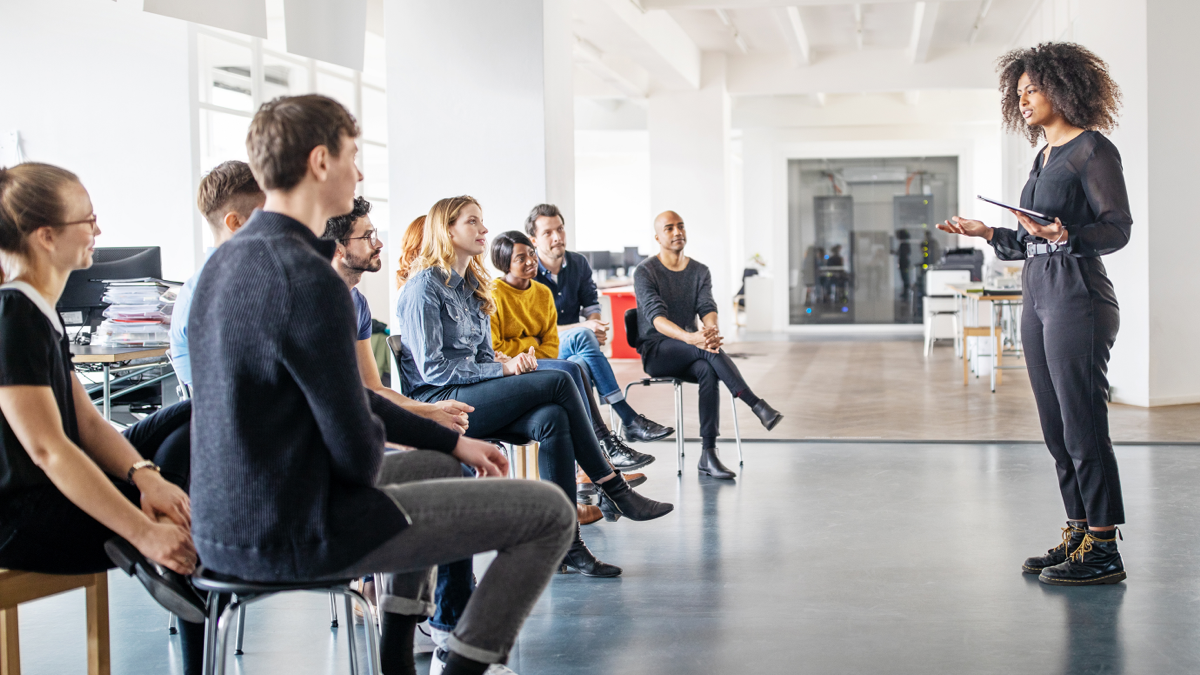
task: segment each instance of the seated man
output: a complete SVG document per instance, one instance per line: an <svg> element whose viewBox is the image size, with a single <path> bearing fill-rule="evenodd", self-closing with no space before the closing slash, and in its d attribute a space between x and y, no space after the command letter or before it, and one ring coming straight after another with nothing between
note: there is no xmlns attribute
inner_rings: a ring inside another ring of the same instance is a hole
<svg viewBox="0 0 1200 675"><path fill-rule="evenodd" d="M708 267L682 254L687 240L683 219L676 213L668 211L659 215L654 222L655 237L660 249L658 255L648 258L638 265L634 277L639 335L638 349L646 373L654 377L681 377L699 382L699 415L701 427L702 451L698 466L699 472L721 479L733 479L736 474L720 462L716 446L719 429L719 382L723 382L735 396L746 402L767 430L773 429L784 417L752 392L731 359L721 348L724 339L719 335L717 305L712 296L710 273ZM697 329L696 318L701 320L702 327Z"/></svg>
<svg viewBox="0 0 1200 675"><path fill-rule="evenodd" d="M628 441L655 441L669 436L675 430L659 424L635 412L628 403L601 348L607 339L606 324L602 323L598 296L590 265L582 255L567 251L564 220L558 208L550 204L540 204L533 209L526 220L525 230L537 246L538 270L536 280L550 288L556 306L559 343L558 358L578 363L586 368L600 395L600 401L611 406L621 419L624 438Z"/></svg>
<svg viewBox="0 0 1200 675"><path fill-rule="evenodd" d="M273 582L345 579L378 572L390 575L382 598L382 670L389 675L414 675L413 626L432 611L430 579L433 566L493 550L498 553L450 639L445 675L479 675L506 658L523 623L569 547L575 520L571 505L556 488L534 481L452 479L461 475L460 460L485 476L503 476L508 462L493 444L469 439L409 413L408 425L426 436L425 450L384 454L385 424L372 413L356 367L353 304L344 284L329 264L336 245L319 240L329 218L353 210L354 186L362 177L355 166L357 122L338 102L318 95L279 98L262 106L251 122L246 145L255 177L267 193L266 203L233 239L212 255L192 297L190 348L194 375L193 533L199 555L210 570L254 581Z"/></svg>

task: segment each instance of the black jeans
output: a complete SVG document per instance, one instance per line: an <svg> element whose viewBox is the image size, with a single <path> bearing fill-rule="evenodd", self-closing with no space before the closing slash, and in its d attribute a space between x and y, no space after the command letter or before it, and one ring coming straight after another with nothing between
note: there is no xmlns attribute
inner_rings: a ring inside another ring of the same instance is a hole
<svg viewBox="0 0 1200 675"><path fill-rule="evenodd" d="M572 504L575 498L575 462L595 482L614 471L601 450L579 391L570 376L563 371L539 370L534 372L468 384L425 388L415 392L415 397L427 402L454 399L474 407L467 435L473 438L488 438L500 434L513 434L534 440L540 443L539 470L544 478L560 486Z"/></svg>
<svg viewBox="0 0 1200 675"><path fill-rule="evenodd" d="M1119 328L1119 311L1113 287L1099 258L1080 258L1057 253L1027 259L1023 273L1024 300L1021 331L1026 364L1038 409L1044 439L1056 463L1062 495L1068 518L1087 521L1090 526L1109 526L1126 522L1118 469L1109 434L1107 414L1107 362Z"/></svg>
<svg viewBox="0 0 1200 675"><path fill-rule="evenodd" d="M675 339L664 338L645 342L639 348L645 372L652 377L676 377L699 384L698 403L701 437L705 439L714 440L719 436L720 402L719 382L724 382L727 388L736 396L751 391L730 357L723 350L715 354Z"/></svg>

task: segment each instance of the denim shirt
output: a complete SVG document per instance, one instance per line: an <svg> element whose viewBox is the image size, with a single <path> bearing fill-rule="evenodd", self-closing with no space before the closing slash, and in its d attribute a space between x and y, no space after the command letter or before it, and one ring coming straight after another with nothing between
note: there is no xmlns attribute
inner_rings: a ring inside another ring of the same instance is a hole
<svg viewBox="0 0 1200 675"><path fill-rule="evenodd" d="M470 384L503 376L502 364L495 361L491 340L490 317L482 311L480 302L473 294L477 286L475 280L466 280L452 270L448 284L443 270L433 267L421 271L407 282L399 295L396 312L399 321L402 346L400 369L404 391L409 397L418 395L423 388Z"/></svg>
<svg viewBox="0 0 1200 675"><path fill-rule="evenodd" d="M576 324L591 313L600 313L601 309L596 285L592 277L592 271L585 257L578 253L567 251L561 268L556 280L552 279L547 268L539 262L536 280L550 288L555 302L558 314L557 325Z"/></svg>

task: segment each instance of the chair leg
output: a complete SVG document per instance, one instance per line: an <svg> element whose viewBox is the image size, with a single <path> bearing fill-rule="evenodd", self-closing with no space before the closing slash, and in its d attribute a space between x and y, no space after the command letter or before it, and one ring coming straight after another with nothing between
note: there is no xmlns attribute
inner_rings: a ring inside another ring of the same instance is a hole
<svg viewBox="0 0 1200 675"><path fill-rule="evenodd" d="M17 605L0 611L0 675L20 675L19 629L18 610Z"/></svg>
<svg viewBox="0 0 1200 675"><path fill-rule="evenodd" d="M349 671L350 675L357 675L358 671L357 654L353 617L353 603L351 595L343 593L342 595L344 602L345 616L347 617L348 629L346 632L348 644L348 654L350 663L350 667ZM331 606L334 603L335 593L330 591Z"/></svg>
<svg viewBox="0 0 1200 675"><path fill-rule="evenodd" d="M217 625L219 618L220 593L210 592L208 598L208 605L209 615L205 625L205 640L202 671L204 675L213 675L216 671L216 645L218 637Z"/></svg>
<svg viewBox="0 0 1200 675"><path fill-rule="evenodd" d="M533 441L528 447L530 449L532 456L529 469L532 479L541 481L540 476L539 461L540 445L537 441Z"/></svg>
<svg viewBox="0 0 1200 675"><path fill-rule="evenodd" d="M969 358L967 337L964 334L963 341L963 383L965 387L968 384Z"/></svg>
<svg viewBox="0 0 1200 675"><path fill-rule="evenodd" d="M683 416L682 383L677 381L674 385L676 416L677 454L677 475L682 477L682 470L684 454L684 437Z"/></svg>
<svg viewBox="0 0 1200 675"><path fill-rule="evenodd" d="M215 668L212 675L224 675L227 656L227 644L232 621L242 606L239 598L235 597L220 615L217 622L215 655L214 662Z"/></svg>
<svg viewBox="0 0 1200 675"><path fill-rule="evenodd" d="M742 442L740 435L740 430L737 413L736 398L731 391L729 392L730 396L732 413L732 418L735 431L735 437L739 460L739 466L744 466Z"/></svg>
<svg viewBox="0 0 1200 675"><path fill-rule="evenodd" d="M245 615L246 609L244 605L239 608L237 616L237 630L235 642L235 655L243 655L243 646L245 622Z"/></svg>
<svg viewBox="0 0 1200 675"><path fill-rule="evenodd" d="M331 628L338 628L339 624L337 611L334 594L331 591L330 596L330 610L331 622L330 624ZM352 622L352 615L346 618Z"/></svg>
<svg viewBox="0 0 1200 675"><path fill-rule="evenodd" d="M931 354L932 348L932 328L936 315L930 315L925 322L924 331L924 356L928 358Z"/></svg>
<svg viewBox="0 0 1200 675"><path fill-rule="evenodd" d="M623 440L627 440L623 438L623 427L617 423L617 416L611 403L609 406L610 429L614 435Z"/></svg>
<svg viewBox="0 0 1200 675"><path fill-rule="evenodd" d="M108 596L107 572L94 574L94 583L85 588L87 625L87 649L88 675L110 675L109 607Z"/></svg>
<svg viewBox="0 0 1200 675"><path fill-rule="evenodd" d="M174 635L178 633L177 626L177 617L173 613L169 613L168 620L168 631L170 635Z"/></svg>
<svg viewBox="0 0 1200 675"><path fill-rule="evenodd" d="M342 592L352 594L363 606L364 622L366 631L367 667L370 675L380 675L381 664L379 638L379 628L375 611L362 595L352 589L348 588Z"/></svg>

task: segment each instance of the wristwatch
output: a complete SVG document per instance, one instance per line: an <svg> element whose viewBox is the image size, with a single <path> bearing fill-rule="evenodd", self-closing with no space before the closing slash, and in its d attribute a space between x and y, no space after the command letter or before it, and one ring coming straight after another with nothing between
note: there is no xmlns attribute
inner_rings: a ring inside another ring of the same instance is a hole
<svg viewBox="0 0 1200 675"><path fill-rule="evenodd" d="M133 480L133 477L136 471L146 468L151 468L157 472L161 473L161 469L152 460L144 459L133 464L127 472L127 481L131 484L136 485Z"/></svg>

